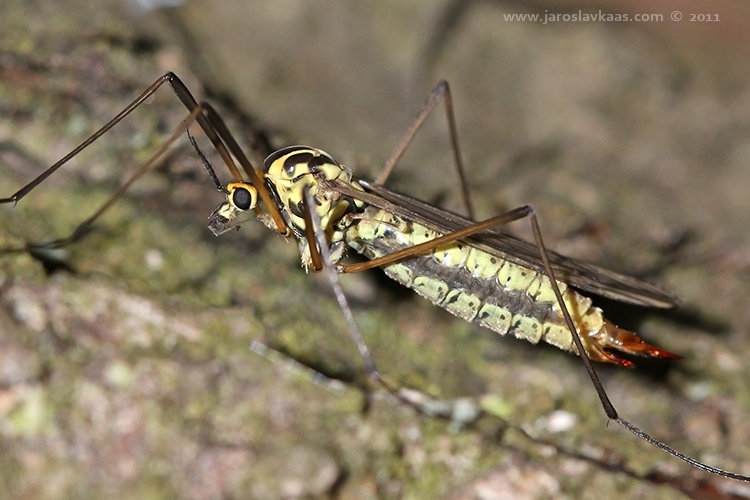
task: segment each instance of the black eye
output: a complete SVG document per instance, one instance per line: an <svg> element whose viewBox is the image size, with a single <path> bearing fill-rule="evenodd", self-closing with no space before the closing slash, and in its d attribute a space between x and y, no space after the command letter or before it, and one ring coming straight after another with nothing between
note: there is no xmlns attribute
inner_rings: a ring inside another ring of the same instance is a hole
<svg viewBox="0 0 750 500"><path fill-rule="evenodd" d="M232 202L238 209L243 210L247 210L251 207L252 198L250 193L247 189L243 188L236 188L232 194Z"/></svg>

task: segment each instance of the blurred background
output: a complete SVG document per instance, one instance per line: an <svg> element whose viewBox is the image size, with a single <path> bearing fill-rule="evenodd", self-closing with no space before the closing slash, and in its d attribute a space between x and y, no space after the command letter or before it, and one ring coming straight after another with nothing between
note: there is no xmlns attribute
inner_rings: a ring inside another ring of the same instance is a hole
<svg viewBox="0 0 750 500"><path fill-rule="evenodd" d="M750 172L750 7L746 2L638 1L280 1L7 1L0 8L0 197L7 196L81 142L166 71L175 71L197 96L216 104L240 138L259 130L272 148L300 142L322 148L367 180L374 177L438 80L450 81L471 191L481 219L529 202L538 211L547 243L555 250L657 283L684 299L679 311L663 314L601 302L617 323L686 358L673 364L636 360L636 371L602 368L604 381L621 414L684 452L731 470L750 473L748 339ZM4 498L627 498L748 498L750 493L735 483L701 475L609 425L577 358L553 349L530 345L467 325L371 273L346 280L361 326L382 370L395 380L441 398L466 398L492 411L468 429L416 414L366 384L361 365L325 280L311 279L300 268L295 244L285 244L258 224L248 223L237 233L216 239L205 230L205 218L221 200L184 139L156 171L141 181L83 243L44 265L25 254L0 255L0 495ZM0 242L7 248L65 235L84 219L176 128L186 113L166 88L15 207L0 206ZM443 109L438 107L394 174L391 187L448 208L460 210ZM255 338L348 385L335 394L248 350ZM650 15L649 21L614 21L625 16ZM527 224L517 223L514 232L529 237ZM524 439L519 426L547 444ZM572 21L583 13L596 21Z"/></svg>

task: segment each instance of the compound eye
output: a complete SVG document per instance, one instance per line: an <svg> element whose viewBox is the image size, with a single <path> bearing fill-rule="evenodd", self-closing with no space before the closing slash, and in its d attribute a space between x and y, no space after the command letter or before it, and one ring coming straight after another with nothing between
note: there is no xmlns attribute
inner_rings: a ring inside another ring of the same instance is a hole
<svg viewBox="0 0 750 500"><path fill-rule="evenodd" d="M251 206L253 201L253 197L249 191L249 190L243 187L239 187L232 192L232 202L235 207L241 210L248 210Z"/></svg>

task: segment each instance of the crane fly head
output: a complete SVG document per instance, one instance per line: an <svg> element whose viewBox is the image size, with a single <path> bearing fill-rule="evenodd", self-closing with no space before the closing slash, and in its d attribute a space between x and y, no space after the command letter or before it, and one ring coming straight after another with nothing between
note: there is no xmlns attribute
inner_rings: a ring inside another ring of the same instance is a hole
<svg viewBox="0 0 750 500"><path fill-rule="evenodd" d="M325 227L345 210L348 204L340 202L339 195L321 187L323 181L339 180L349 183L351 179L351 171L337 162L327 153L319 149L306 146L290 146L279 150L268 156L264 162L264 170L263 175L266 185L276 202L276 207L298 237L305 232L304 212L304 188L308 188L315 202L315 208ZM258 189L249 183L242 181L238 181L227 184L227 199L209 216L209 228L217 236L237 227L248 218L244 215L258 206ZM262 215L260 220L273 229L275 225L269 216Z"/></svg>

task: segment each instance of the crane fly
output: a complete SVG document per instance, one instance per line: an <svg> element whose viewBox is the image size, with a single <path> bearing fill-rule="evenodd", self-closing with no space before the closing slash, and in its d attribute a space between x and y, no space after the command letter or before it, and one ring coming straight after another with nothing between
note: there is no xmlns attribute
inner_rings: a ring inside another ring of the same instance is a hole
<svg viewBox="0 0 750 500"><path fill-rule="evenodd" d="M601 384L592 360L630 367L634 364L616 352L670 360L680 356L642 341L636 334L616 327L579 291L592 293L633 305L661 308L674 307L677 298L655 286L612 271L565 257L545 249L536 214L530 204L480 222L474 222L458 141L449 85L441 80L373 183L360 180L323 150L306 146L280 148L265 159L262 171L255 169L214 108L208 102L198 103L178 77L168 72L88 139L11 196L0 199L0 203L17 203L39 184L137 108L167 82L190 113L167 141L95 212L66 237L48 243L30 243L8 251L31 253L70 245L86 237L95 221L156 163L185 130L215 186L226 198L209 217L209 229L218 236L238 227L253 214L276 233L298 241L302 265L312 271L326 271L370 378L407 403L402 390L388 382L381 374L360 333L338 281L338 273L352 273L379 266L390 277L457 316L505 335L509 333L535 343L542 340L580 356L607 416L638 437L692 466L719 476L749 482L750 477L710 466L675 450L619 416ZM468 218L390 190L383 185L428 115L441 99L445 103L455 164L461 181ZM233 180L224 186L188 130L193 121L200 126L224 162ZM523 218L529 219L534 235L534 244L512 237L498 227ZM348 250L354 250L371 260L350 265L342 262Z"/></svg>

